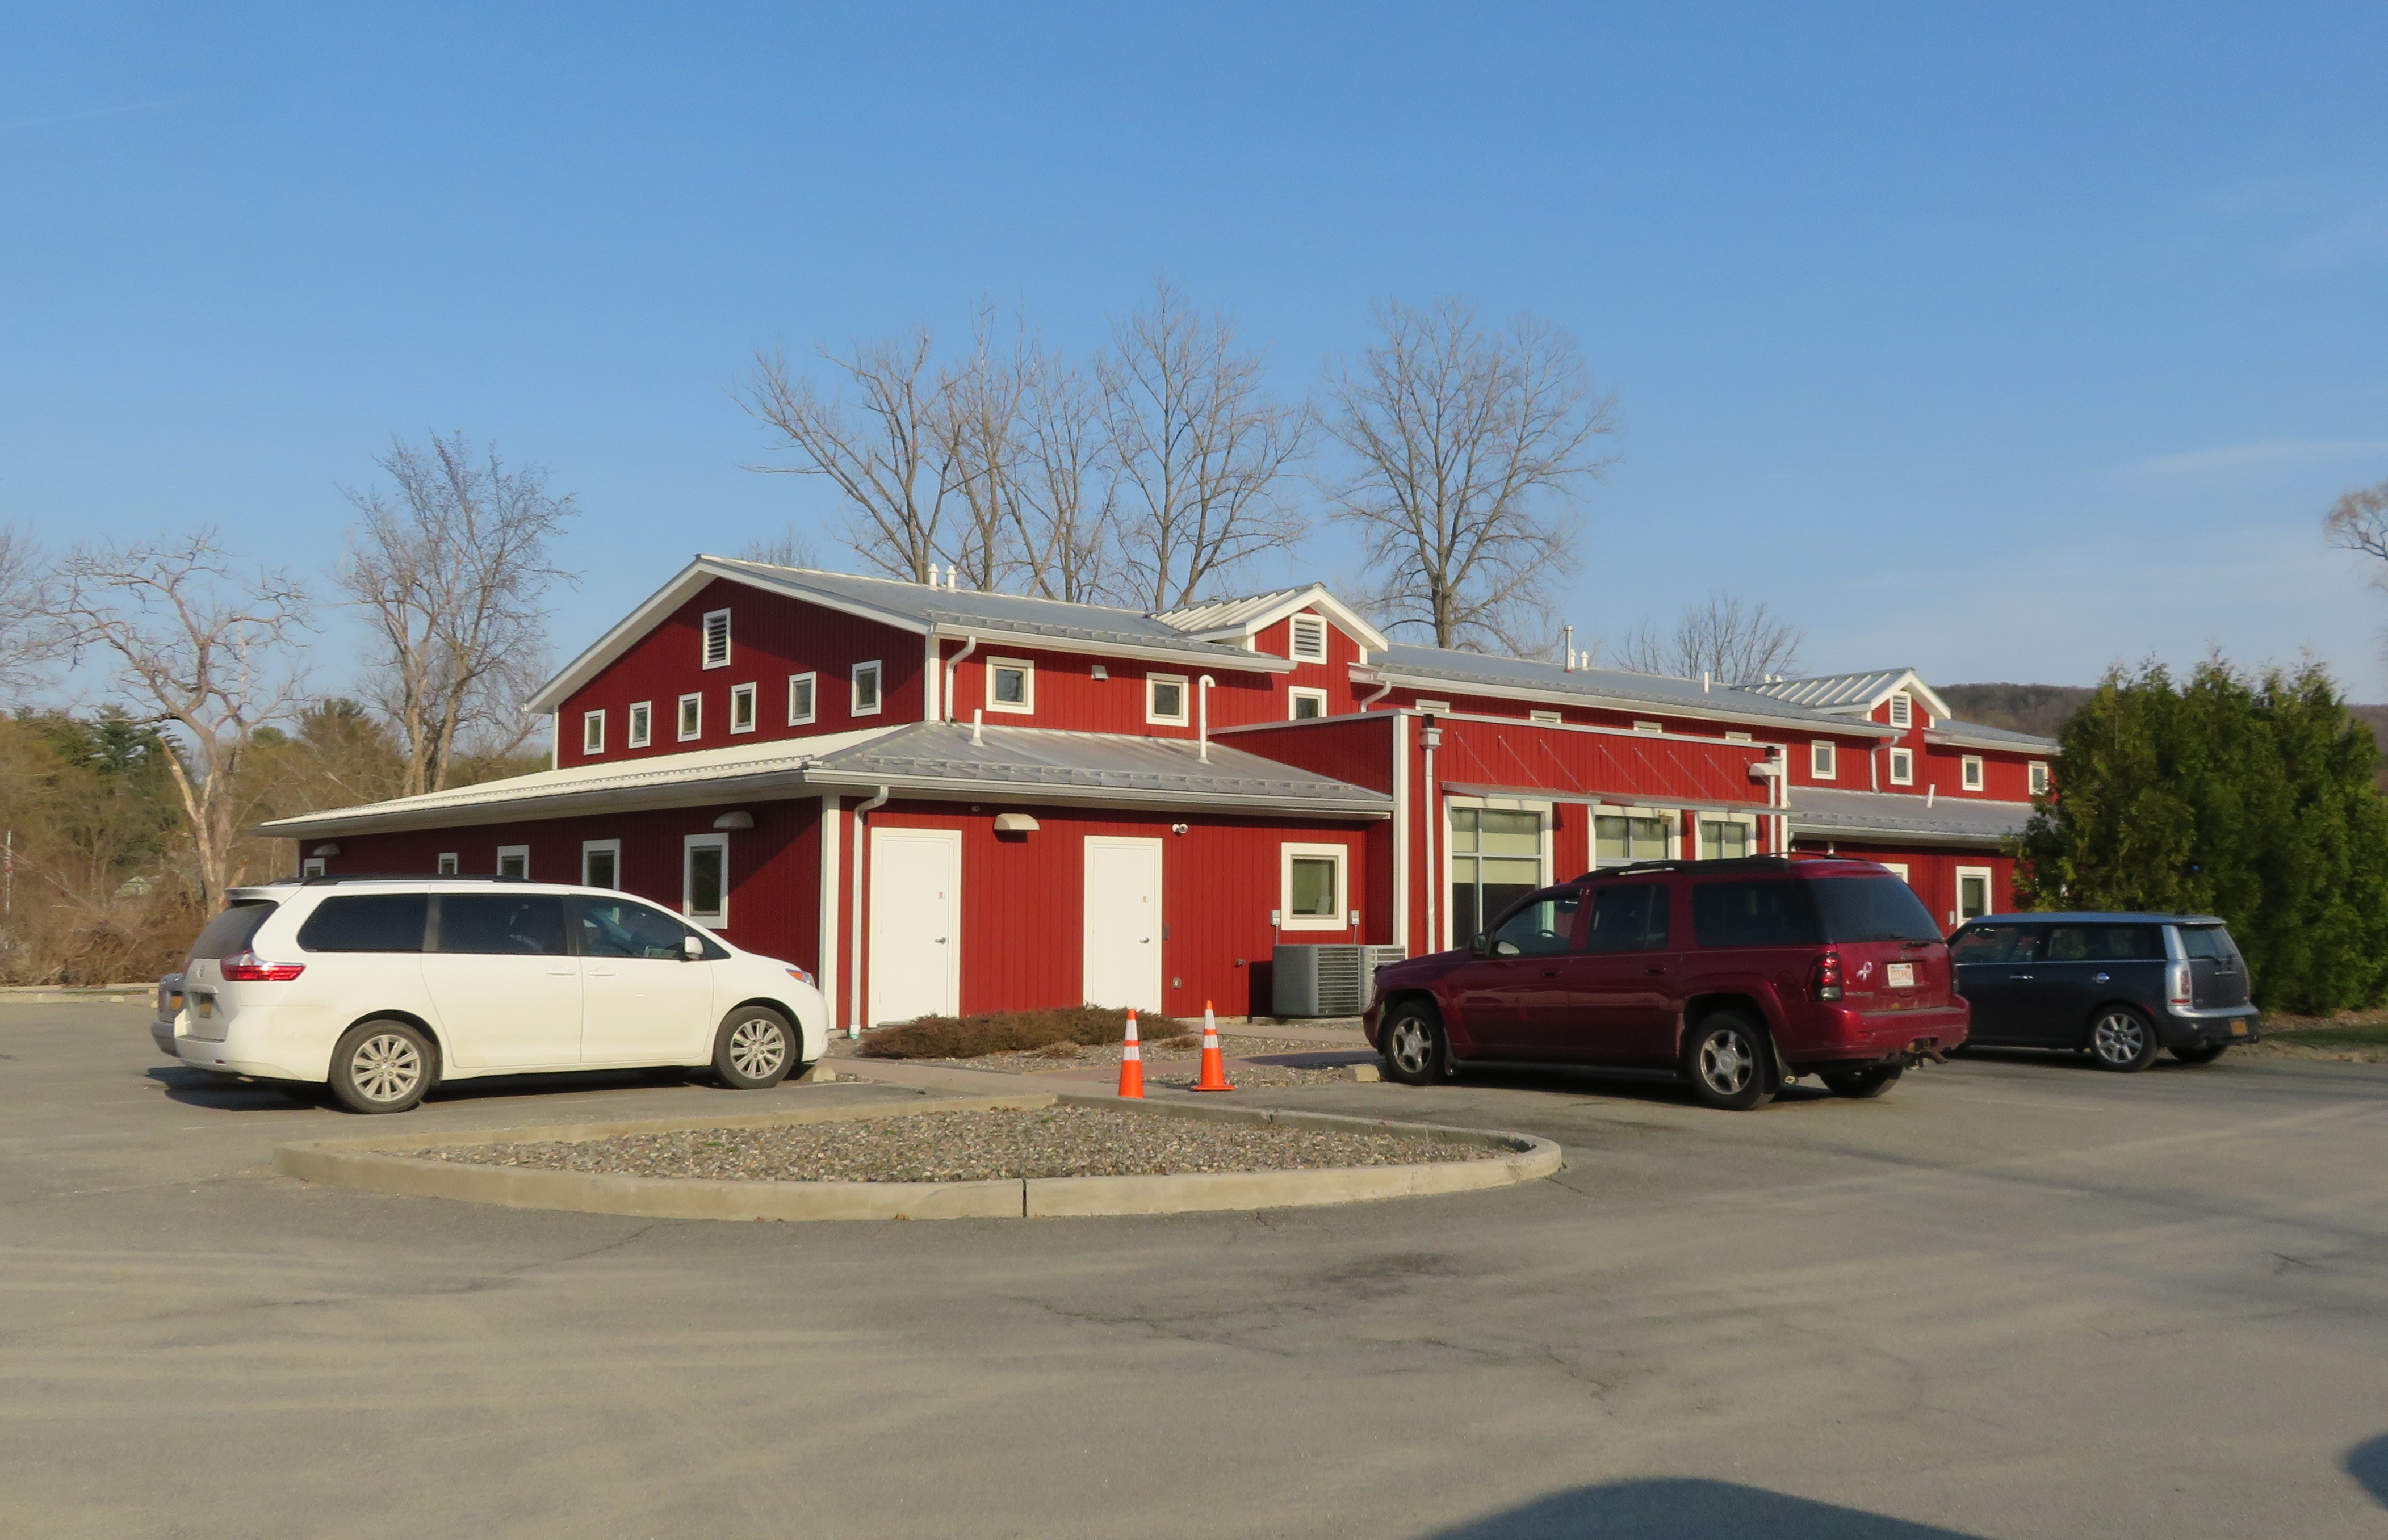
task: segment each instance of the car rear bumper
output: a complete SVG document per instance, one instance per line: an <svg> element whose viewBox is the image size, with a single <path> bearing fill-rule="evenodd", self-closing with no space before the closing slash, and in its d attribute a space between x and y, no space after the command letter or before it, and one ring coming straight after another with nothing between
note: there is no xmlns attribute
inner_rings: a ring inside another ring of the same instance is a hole
<svg viewBox="0 0 2388 1540"><path fill-rule="evenodd" d="M175 1023L171 1020L153 1018L150 1027L153 1042L159 1051L171 1056L180 1056L176 1044Z"/></svg>
<svg viewBox="0 0 2388 1540"><path fill-rule="evenodd" d="M2166 1048L2195 1048L2261 1041L2260 1009L2252 1005L2235 1008L2183 1011L2168 1010L2159 1018L2158 1036Z"/></svg>
<svg viewBox="0 0 2388 1540"><path fill-rule="evenodd" d="M1886 1062L1948 1053L1967 1041L1971 1008L1960 1000L1950 1006L1873 1012L1844 1006L1817 1004L1809 1005L1782 1033L1780 1046L1784 1058L1792 1067Z"/></svg>

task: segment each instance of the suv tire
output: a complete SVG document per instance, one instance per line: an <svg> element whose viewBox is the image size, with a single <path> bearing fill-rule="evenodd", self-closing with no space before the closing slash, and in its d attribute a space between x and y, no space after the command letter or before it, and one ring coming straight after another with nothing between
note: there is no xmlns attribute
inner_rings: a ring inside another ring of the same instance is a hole
<svg viewBox="0 0 2388 1540"><path fill-rule="evenodd" d="M731 1011L718 1029L712 1062L715 1073L728 1088L743 1090L766 1089L785 1079L797 1057L798 1046L793 1029L780 1013L768 1007L749 1005Z"/></svg>
<svg viewBox="0 0 2388 1540"><path fill-rule="evenodd" d="M418 1105L437 1079L438 1056L426 1034L410 1023L392 1017L362 1021L342 1035L332 1054L328 1083L335 1097L349 1110L363 1114L403 1113Z"/></svg>
<svg viewBox="0 0 2388 1540"><path fill-rule="evenodd" d="M1441 1083L1450 1074L1449 1044L1437 1011L1427 1002L1413 1000L1403 1003L1390 1012L1381 1029L1381 1054L1387 1078L1404 1085L1426 1086Z"/></svg>
<svg viewBox="0 0 2388 1540"><path fill-rule="evenodd" d="M1856 1070L1823 1073L1820 1077L1826 1088L1835 1095L1851 1099L1871 1099L1882 1096L1902 1077L1904 1066L1894 1064Z"/></svg>
<svg viewBox="0 0 2388 1540"><path fill-rule="evenodd" d="M1761 1107L1772 1099L1777 1088L1771 1044L1761 1027L1738 1011L1724 1010L1711 1013L1685 1034L1683 1068L1696 1098L1703 1105L1721 1110L1744 1111Z"/></svg>
<svg viewBox="0 0 2388 1540"><path fill-rule="evenodd" d="M2231 1045L2226 1042L2185 1047L2177 1047L2170 1050L2175 1058L2184 1063L2194 1065L2211 1064L2228 1052Z"/></svg>
<svg viewBox="0 0 2388 1540"><path fill-rule="evenodd" d="M2092 1060L2100 1068L2130 1074L2144 1068L2154 1060L2163 1047L2150 1020L2136 1008L2115 1004L2102 1008L2091 1018L2086 1046Z"/></svg>

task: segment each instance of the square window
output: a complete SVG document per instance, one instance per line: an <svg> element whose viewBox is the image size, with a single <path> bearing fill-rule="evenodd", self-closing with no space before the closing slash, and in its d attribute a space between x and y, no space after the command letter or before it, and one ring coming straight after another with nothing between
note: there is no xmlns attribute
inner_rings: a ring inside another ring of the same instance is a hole
<svg viewBox="0 0 2388 1540"><path fill-rule="evenodd" d="M644 748L650 745L652 729L652 702L636 702L629 708L629 718L627 746L632 748Z"/></svg>
<svg viewBox="0 0 2388 1540"><path fill-rule="evenodd" d="M1540 724L1552 725L1559 725L1563 723L1561 712L1547 710L1531 710L1530 713L1530 721Z"/></svg>
<svg viewBox="0 0 2388 1540"><path fill-rule="evenodd" d="M300 877L317 877L326 875L326 859L318 857L310 857L302 860Z"/></svg>
<svg viewBox="0 0 2388 1540"><path fill-rule="evenodd" d="M1185 725L1188 720L1188 679L1182 675L1149 674L1146 677L1148 688L1147 723L1156 725Z"/></svg>
<svg viewBox="0 0 2388 1540"><path fill-rule="evenodd" d="M592 755L603 753L604 749L605 728L605 714L603 710L583 713L583 753Z"/></svg>
<svg viewBox="0 0 2388 1540"><path fill-rule="evenodd" d="M816 718L816 673L808 672L790 675L788 682L788 722L790 726L810 725Z"/></svg>
<svg viewBox="0 0 2388 1540"><path fill-rule="evenodd" d="M528 876L528 847L525 845L499 846L497 852L496 876L504 878L527 879Z"/></svg>
<svg viewBox="0 0 2388 1540"><path fill-rule="evenodd" d="M1323 618L1310 614L1299 614L1292 618L1290 631L1290 655L1295 661L1320 663L1327 662L1327 625Z"/></svg>
<svg viewBox="0 0 2388 1540"><path fill-rule="evenodd" d="M685 836L682 911L686 917L715 926L727 924L727 836L717 833Z"/></svg>
<svg viewBox="0 0 2388 1540"><path fill-rule="evenodd" d="M1912 703L1911 695L1902 691L1890 696L1888 717L1889 725L1905 729L1912 726Z"/></svg>
<svg viewBox="0 0 2388 1540"><path fill-rule="evenodd" d="M1894 748L1889 752L1889 777L1893 785L1912 785L1913 778L1913 762L1912 751L1902 748Z"/></svg>
<svg viewBox="0 0 2388 1540"><path fill-rule="evenodd" d="M2028 767L2028 783L2030 794L2044 795L2049 791L2051 783L2050 767L2046 762L2031 762Z"/></svg>
<svg viewBox="0 0 2388 1540"><path fill-rule="evenodd" d="M729 730L732 733L748 733L755 730L756 724L756 686L751 682L731 688L730 699L730 718Z"/></svg>
<svg viewBox="0 0 2388 1540"><path fill-rule="evenodd" d="M1963 789L1969 790L1980 790L1984 789L1986 779L1984 760L1978 756L1964 756L1961 763L1961 783Z"/></svg>
<svg viewBox="0 0 2388 1540"><path fill-rule="evenodd" d="M1650 810L1599 811L1594 817L1595 863L1623 864L1635 861L1664 859L1669 855L1670 820L1667 814Z"/></svg>
<svg viewBox="0 0 2388 1540"><path fill-rule="evenodd" d="M678 738L683 742L700 738L702 731L702 695L695 692L680 697L678 721Z"/></svg>
<svg viewBox="0 0 2388 1540"><path fill-rule="evenodd" d="M1750 823L1738 819L1701 818L1698 825L1698 860L1735 859L1751 854L1753 828Z"/></svg>
<svg viewBox="0 0 2388 1540"><path fill-rule="evenodd" d="M706 669L727 666L730 661L730 612L725 609L709 612L704 616L702 626L702 666Z"/></svg>
<svg viewBox="0 0 2388 1540"><path fill-rule="evenodd" d="M1328 715L1327 696L1324 689L1293 687L1289 693L1290 720L1305 720L1321 719Z"/></svg>
<svg viewBox="0 0 2388 1540"><path fill-rule="evenodd" d="M1345 850L1340 846L1307 844L1282 845L1280 930L1342 930L1349 928L1345 903Z"/></svg>
<svg viewBox="0 0 2388 1540"><path fill-rule="evenodd" d="M851 691L849 715L857 717L879 713L882 709L882 668L878 660L855 665L850 674Z"/></svg>
<svg viewBox="0 0 2388 1540"><path fill-rule="evenodd" d="M1008 658L989 658L986 664L986 709L991 712L1022 714L1033 713L1035 669L1032 661Z"/></svg>
<svg viewBox="0 0 2388 1540"><path fill-rule="evenodd" d="M580 881L583 886L611 890L619 888L620 843L618 839L583 841L582 848L582 868Z"/></svg>
<svg viewBox="0 0 2388 1540"><path fill-rule="evenodd" d="M461 870L459 855L455 852L441 852L437 856L436 870L438 876L457 876Z"/></svg>
<svg viewBox="0 0 2388 1540"><path fill-rule="evenodd" d="M1810 743L1810 778L1824 780L1836 779L1836 744L1828 740L1817 740Z"/></svg>

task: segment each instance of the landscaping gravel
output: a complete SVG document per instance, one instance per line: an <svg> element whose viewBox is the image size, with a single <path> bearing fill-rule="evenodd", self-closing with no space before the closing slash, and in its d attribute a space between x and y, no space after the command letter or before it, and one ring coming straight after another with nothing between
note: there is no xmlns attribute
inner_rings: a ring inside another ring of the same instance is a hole
<svg viewBox="0 0 2388 1540"><path fill-rule="evenodd" d="M925 1114L772 1128L699 1130L591 1140L436 1148L410 1152L417 1156L454 1162L647 1177L743 1180L944 1181L1084 1176L1149 1175L1384 1166L1494 1156L1495 1149L1397 1133L1322 1130L1076 1107Z"/></svg>

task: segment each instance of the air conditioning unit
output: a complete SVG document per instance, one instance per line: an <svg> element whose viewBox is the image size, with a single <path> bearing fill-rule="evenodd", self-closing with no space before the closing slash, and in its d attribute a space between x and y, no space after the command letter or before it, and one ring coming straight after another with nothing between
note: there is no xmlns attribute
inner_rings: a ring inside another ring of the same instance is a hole
<svg viewBox="0 0 2388 1540"><path fill-rule="evenodd" d="M1373 1000L1375 968L1404 958L1404 949L1397 944L1281 944L1275 947L1272 1011L1278 1017L1325 1017L1359 1016Z"/></svg>

